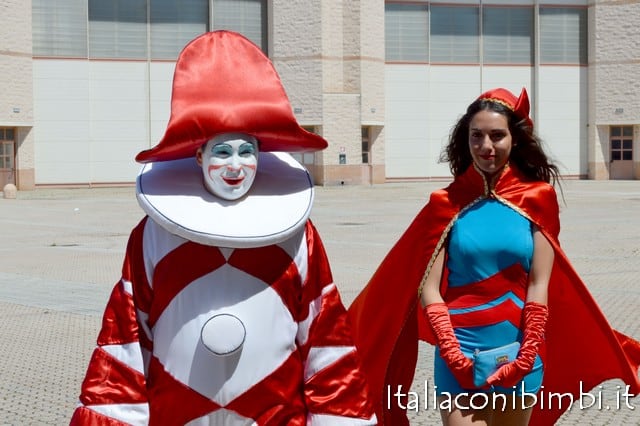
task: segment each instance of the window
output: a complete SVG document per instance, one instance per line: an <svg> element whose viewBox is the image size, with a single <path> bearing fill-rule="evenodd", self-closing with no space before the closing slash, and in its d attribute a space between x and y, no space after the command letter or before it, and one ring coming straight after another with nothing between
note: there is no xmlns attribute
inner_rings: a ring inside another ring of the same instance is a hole
<svg viewBox="0 0 640 426"><path fill-rule="evenodd" d="M266 20L267 9L266 0L213 0L212 4L213 8L212 13L213 17L212 28L214 30L226 29L235 31L240 33L252 41L264 51L267 52L267 35Z"/></svg>
<svg viewBox="0 0 640 426"><path fill-rule="evenodd" d="M176 59L186 44L197 36L207 31L209 13L208 0L151 0L150 7L150 25L151 59Z"/></svg>
<svg viewBox="0 0 640 426"><path fill-rule="evenodd" d="M533 65L534 59L535 9L531 6L481 6L432 4L413 2L390 1L385 3L385 54L387 62L404 62L456 64L507 64ZM540 63L545 64L587 64L587 8L580 7L540 6L539 13ZM482 18L482 29L479 25ZM482 42L482 54L480 48Z"/></svg>
<svg viewBox="0 0 640 426"><path fill-rule="evenodd" d="M89 58L147 58L147 9L145 0L89 0Z"/></svg>
<svg viewBox="0 0 640 426"><path fill-rule="evenodd" d="M32 0L32 14L33 56L74 57L87 58L87 41L86 37L87 29L87 0Z"/></svg>
<svg viewBox="0 0 640 426"><path fill-rule="evenodd" d="M431 32L430 49L431 47L430 58L431 62L472 64L479 63L479 7L471 7L441 6L432 5L430 18Z"/></svg>
<svg viewBox="0 0 640 426"><path fill-rule="evenodd" d="M587 10L583 8L540 7L540 61L544 64L587 64Z"/></svg>
<svg viewBox="0 0 640 426"><path fill-rule="evenodd" d="M633 151L632 147L633 143L633 126L611 126L610 131L611 161L624 160L633 160Z"/></svg>
<svg viewBox="0 0 640 426"><path fill-rule="evenodd" d="M139 59L165 59L174 60L189 41L211 29L227 29L240 32L267 52L267 0L87 0L33 0L33 55L40 56ZM213 22L209 27L209 15L213 16ZM212 6L211 14L209 10L210 2Z"/></svg>
<svg viewBox="0 0 640 426"><path fill-rule="evenodd" d="M0 140L10 141L14 141L14 129L10 128L6 128L4 129L0 129Z"/></svg>
<svg viewBox="0 0 640 426"><path fill-rule="evenodd" d="M407 4L385 3L385 51L386 61L411 62L428 62L428 19L429 21L427 5L417 4Z"/></svg>
<svg viewBox="0 0 640 426"><path fill-rule="evenodd" d="M362 140L361 144L362 158L362 164L370 164L370 127L362 127L361 132Z"/></svg>
<svg viewBox="0 0 640 426"><path fill-rule="evenodd" d="M483 62L497 64L525 64L529 65L533 63L533 7L485 7L483 11Z"/></svg>
<svg viewBox="0 0 640 426"><path fill-rule="evenodd" d="M0 170L12 170L14 167L14 159L15 155L14 150L14 130L6 128L0 128Z"/></svg>
<svg viewBox="0 0 640 426"><path fill-rule="evenodd" d="M14 147L14 143L6 141L0 141L0 169L7 170L11 170L15 167L13 165L14 159L14 155L13 151Z"/></svg>

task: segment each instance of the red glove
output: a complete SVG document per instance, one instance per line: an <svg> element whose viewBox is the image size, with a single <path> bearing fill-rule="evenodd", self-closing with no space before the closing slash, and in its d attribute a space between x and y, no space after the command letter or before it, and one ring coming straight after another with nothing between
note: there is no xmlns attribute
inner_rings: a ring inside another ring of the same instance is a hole
<svg viewBox="0 0 640 426"><path fill-rule="evenodd" d="M424 315L431 326L436 337L441 356L462 388L470 389L478 388L473 384L473 361L465 356L461 351L459 342L454 333L450 318L448 309L445 303L433 303L428 305L424 309Z"/></svg>
<svg viewBox="0 0 640 426"><path fill-rule="evenodd" d="M537 355L544 340L544 333L548 315L548 306L535 302L527 302L524 307L523 311L524 317L524 331L523 338L517 358L510 363L503 365L486 380L489 385L497 385L509 388L516 385L533 367Z"/></svg>

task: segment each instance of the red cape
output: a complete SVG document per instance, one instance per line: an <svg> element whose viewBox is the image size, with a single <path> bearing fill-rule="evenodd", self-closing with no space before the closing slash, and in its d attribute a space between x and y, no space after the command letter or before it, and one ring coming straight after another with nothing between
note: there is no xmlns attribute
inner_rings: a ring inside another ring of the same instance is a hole
<svg viewBox="0 0 640 426"><path fill-rule="evenodd" d="M640 394L638 371L640 364L640 343L612 329L602 312L560 247L558 236L560 229L557 196L552 186L546 183L529 181L513 167L507 167L491 192L482 175L472 167L446 188L432 193L430 199L385 258L372 278L350 307L349 312L357 347L375 399L376 413L381 425L409 425L406 412L395 404L395 398L390 398L392 406L387 406L387 386L394 390L400 385L405 392L411 389L417 360L418 338L434 343L432 334L421 314L418 291L430 265L458 214L475 201L491 196L511 206L538 226L553 246L555 257L549 288L549 318L546 331L545 372L543 382L545 399L550 393L573 394L575 403L579 400L580 384L585 393L607 379L620 378L630 385L629 393ZM565 400L560 410L556 400L554 408L535 406L530 425L553 425L568 406Z"/></svg>

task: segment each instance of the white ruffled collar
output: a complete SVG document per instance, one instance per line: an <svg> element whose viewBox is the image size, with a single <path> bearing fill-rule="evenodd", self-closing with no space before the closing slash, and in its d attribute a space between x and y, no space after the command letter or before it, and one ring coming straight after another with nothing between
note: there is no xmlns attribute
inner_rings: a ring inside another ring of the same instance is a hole
<svg viewBox="0 0 640 426"><path fill-rule="evenodd" d="M307 170L293 159L289 154L272 152L260 152L257 175L249 193L239 200L232 201L224 200L211 194L204 186L201 169L193 158L144 164L138 176L136 189L138 202L146 214L169 232L189 240L206 245L235 248L258 247L282 242L290 237L304 226L310 214L314 195L312 182Z"/></svg>

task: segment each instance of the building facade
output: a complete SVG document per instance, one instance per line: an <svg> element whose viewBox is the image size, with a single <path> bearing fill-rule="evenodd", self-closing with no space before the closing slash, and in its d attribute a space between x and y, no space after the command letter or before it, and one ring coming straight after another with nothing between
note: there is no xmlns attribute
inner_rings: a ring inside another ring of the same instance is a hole
<svg viewBox="0 0 640 426"><path fill-rule="evenodd" d="M29 1L25 2L18 0L1 0L0 5L0 14L6 24L0 28L0 75L0 190L9 182L21 189L30 189L35 187L35 158L33 72L31 21L31 5Z"/></svg>
<svg viewBox="0 0 640 426"><path fill-rule="evenodd" d="M511 0L445 0L441 1L353 0L0 0L0 9L5 22L0 31L0 186L14 182L20 190L49 185L108 185L133 183L140 167L132 160L137 152L155 145L163 135L170 113L171 84L176 57L187 42L205 31L228 28L245 34L269 55L280 75L299 123L330 141L327 150L298 156L320 185L381 183L394 180L416 180L449 177L448 165L438 161L451 127L469 102L483 91L500 85L517 93L526 86L532 101L532 114L537 130L565 176L594 179L639 179L640 171L640 0Z"/></svg>

